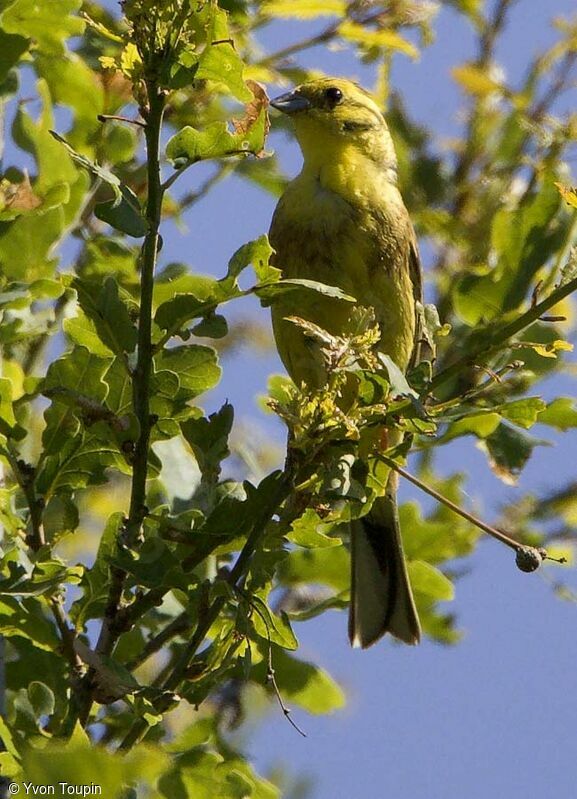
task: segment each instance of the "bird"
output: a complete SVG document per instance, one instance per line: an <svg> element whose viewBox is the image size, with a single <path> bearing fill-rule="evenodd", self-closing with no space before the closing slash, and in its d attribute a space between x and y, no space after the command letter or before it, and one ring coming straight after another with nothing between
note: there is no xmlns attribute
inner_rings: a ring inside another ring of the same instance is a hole
<svg viewBox="0 0 577 799"><path fill-rule="evenodd" d="M302 171L286 186L273 214L268 238L274 251L272 261L284 278L313 280L337 287L354 298L359 306L372 307L382 335L375 349L388 355L404 373L417 362L419 343L419 307L422 297L422 276L415 231L397 185L397 161L393 141L383 114L370 94L352 80L327 77L306 82L270 101L273 108L290 117L303 158ZM376 499L368 513L351 523L351 595L348 630L352 646L368 648L387 633L407 645L419 643L421 630L402 545L397 506L397 475L389 469L383 494ZM289 320L296 315L336 336L343 330L355 305L305 289L283 293L271 306L273 331L279 355L292 381L316 390L327 383L325 364L303 330ZM388 431L388 446L401 442L399 430Z"/></svg>

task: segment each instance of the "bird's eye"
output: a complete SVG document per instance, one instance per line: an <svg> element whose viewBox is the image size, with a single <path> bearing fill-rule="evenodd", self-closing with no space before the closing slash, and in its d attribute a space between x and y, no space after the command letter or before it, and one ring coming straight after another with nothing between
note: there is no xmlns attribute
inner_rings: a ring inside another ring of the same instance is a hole
<svg viewBox="0 0 577 799"><path fill-rule="evenodd" d="M331 106L335 106L341 101L343 97L343 93L339 88L335 87L330 87L325 90L325 98L327 99Z"/></svg>

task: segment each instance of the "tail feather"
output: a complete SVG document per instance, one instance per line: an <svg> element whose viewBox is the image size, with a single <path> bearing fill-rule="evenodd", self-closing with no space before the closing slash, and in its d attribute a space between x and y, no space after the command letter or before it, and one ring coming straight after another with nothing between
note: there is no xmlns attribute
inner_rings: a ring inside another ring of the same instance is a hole
<svg viewBox="0 0 577 799"><path fill-rule="evenodd" d="M386 495L376 500L369 514L353 523L351 534L351 557L352 561L351 600L349 619L349 637L352 645L366 648L375 642L387 632L409 645L420 641L420 625L411 589L401 540L396 498L396 486L391 480Z"/></svg>

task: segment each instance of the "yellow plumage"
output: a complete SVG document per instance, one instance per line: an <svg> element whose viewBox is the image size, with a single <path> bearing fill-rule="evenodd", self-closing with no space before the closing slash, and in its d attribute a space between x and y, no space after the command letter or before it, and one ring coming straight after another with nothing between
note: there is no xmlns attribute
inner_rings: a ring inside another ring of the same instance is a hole
<svg viewBox="0 0 577 799"><path fill-rule="evenodd" d="M360 306L373 306L382 336L376 348L389 355L404 372L415 354L417 331L417 303L421 290L420 269L413 228L396 184L396 161L393 144L383 116L370 96L355 84L341 79L325 79L303 84L292 93L279 98L271 104L292 117L304 160L302 171L289 185L275 209L269 236L276 253L274 261L287 278L306 278L337 286L355 298ZM408 643L417 643L420 631L401 546L395 500L396 482L389 476L386 495L376 501L370 513L351 529L352 591L349 631L352 643L367 647L387 631ZM353 305L311 291L295 291L284 295L272 308L273 327L279 353L292 379L318 389L326 380L323 361L313 343L286 317L295 315L308 320L337 335L346 327Z"/></svg>

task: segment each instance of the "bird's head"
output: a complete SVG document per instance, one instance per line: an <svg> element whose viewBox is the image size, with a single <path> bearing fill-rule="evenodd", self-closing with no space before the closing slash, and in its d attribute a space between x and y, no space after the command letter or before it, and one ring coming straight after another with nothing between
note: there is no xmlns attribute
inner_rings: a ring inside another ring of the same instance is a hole
<svg viewBox="0 0 577 799"><path fill-rule="evenodd" d="M295 131L306 162L312 160L339 158L340 153L354 149L358 155L365 156L384 169L396 173L396 158L391 137L383 116L376 103L366 91L351 81L340 78L324 78L305 83L271 101L273 107L290 116L294 123Z"/></svg>

